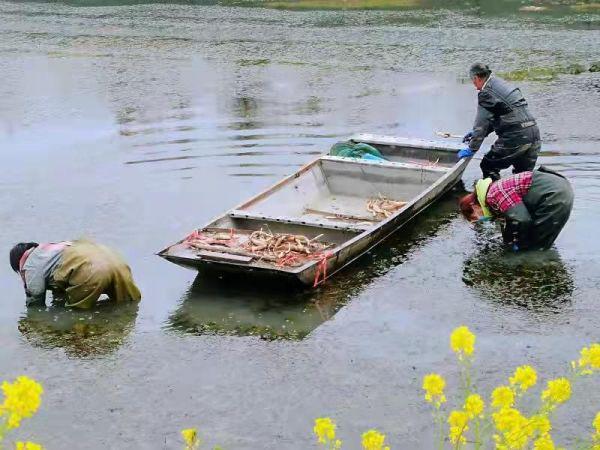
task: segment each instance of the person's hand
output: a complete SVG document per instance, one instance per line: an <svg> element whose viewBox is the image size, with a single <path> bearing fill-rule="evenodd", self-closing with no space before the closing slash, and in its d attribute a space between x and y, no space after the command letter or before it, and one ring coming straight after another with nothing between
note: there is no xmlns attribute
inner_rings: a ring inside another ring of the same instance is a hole
<svg viewBox="0 0 600 450"><path fill-rule="evenodd" d="M473 136L473 131L469 131L469 132L465 134L462 141L463 143L467 143L470 142Z"/></svg>
<svg viewBox="0 0 600 450"><path fill-rule="evenodd" d="M460 159L472 157L474 154L474 153L471 149L467 148L463 148L465 149L461 149L458 153L458 156Z"/></svg>

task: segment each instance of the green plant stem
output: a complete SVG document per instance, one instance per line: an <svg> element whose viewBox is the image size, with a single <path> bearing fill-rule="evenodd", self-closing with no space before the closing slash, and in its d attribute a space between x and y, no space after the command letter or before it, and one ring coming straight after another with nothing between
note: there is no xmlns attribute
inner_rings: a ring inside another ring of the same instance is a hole
<svg viewBox="0 0 600 450"><path fill-rule="evenodd" d="M6 419L0 419L0 450L2 450L4 447L2 441L3 443L4 438L8 428L7 425Z"/></svg>
<svg viewBox="0 0 600 450"><path fill-rule="evenodd" d="M461 440L463 436L464 430L465 432L466 424L465 427L462 428L460 433L457 439L455 446L455 450L460 450L461 446Z"/></svg>
<svg viewBox="0 0 600 450"><path fill-rule="evenodd" d="M469 395L473 392L473 388L471 374L471 360L467 357L463 357L463 359L459 360L461 369L460 374L461 383L463 392L463 396L462 401L464 402Z"/></svg>
<svg viewBox="0 0 600 450"><path fill-rule="evenodd" d="M474 449L477 450L481 450L482 446L481 427L479 418L476 418L475 423L475 440Z"/></svg>
<svg viewBox="0 0 600 450"><path fill-rule="evenodd" d="M443 422L443 417L439 409L437 411L436 409L435 419L438 425L438 448L439 450L443 450L444 444Z"/></svg>
<svg viewBox="0 0 600 450"><path fill-rule="evenodd" d="M471 375L471 361L472 360L469 359L465 360L465 369L466 389L466 396L470 395L472 393L473 389Z"/></svg>
<svg viewBox="0 0 600 450"><path fill-rule="evenodd" d="M480 426L480 431L479 429L480 436L480 440L483 444L483 442L487 442L486 439L490 430L494 428L491 417L486 418L484 415L484 422L483 424L479 424Z"/></svg>

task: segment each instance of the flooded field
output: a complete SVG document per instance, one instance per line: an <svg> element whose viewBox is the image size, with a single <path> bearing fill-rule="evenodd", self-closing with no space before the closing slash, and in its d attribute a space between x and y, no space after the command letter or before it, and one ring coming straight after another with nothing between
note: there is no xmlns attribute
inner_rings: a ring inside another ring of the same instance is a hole
<svg viewBox="0 0 600 450"><path fill-rule="evenodd" d="M209 444L231 449L312 448L312 419L324 415L335 417L349 449L362 431L375 426L385 431L394 449L431 449L430 414L421 397L421 376L433 370L449 373L450 383L458 383L447 340L451 329L465 323L478 334L478 383L486 390L504 380L513 367L528 361L548 377L562 374L581 346L599 338L600 241L595 234L600 222L600 72L571 73L561 69L579 63L587 68L600 60L600 14L592 7L553 6L544 11L519 11L523 4L495 2L495 7L449 2L445 10L437 2L351 2L343 11L321 1L250 3L248 7L221 5L0 2L0 224L0 250L6 253L16 241L54 241L85 236L118 248L128 260L144 297L138 307L103 306L89 312L74 312L55 307L26 309L21 284L6 260L0 267L4 296L0 322L0 365L4 379L26 373L42 382L46 391L41 412L18 431L50 448L180 448L179 429L197 425ZM477 94L466 78L467 67L475 60L485 61L497 72L553 72L546 80L518 80L539 123L544 143L541 162L566 174L575 186L576 200L573 216L552 251L515 255L503 253L491 227L472 228L456 214L456 197L480 175L474 160L458 188L383 245L315 291L297 291L190 272L158 258L155 253L227 209L276 182L356 131L427 138L442 130L462 134L472 126ZM573 401L557 414L556 435L562 445L587 432L600 400L597 379L576 385Z"/></svg>

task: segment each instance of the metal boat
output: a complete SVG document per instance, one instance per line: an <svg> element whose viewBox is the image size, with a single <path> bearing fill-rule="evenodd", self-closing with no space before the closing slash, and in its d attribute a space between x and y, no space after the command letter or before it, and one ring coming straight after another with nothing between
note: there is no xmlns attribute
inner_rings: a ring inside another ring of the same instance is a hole
<svg viewBox="0 0 600 450"><path fill-rule="evenodd" d="M195 269L207 268L231 272L248 272L253 274L284 277L315 287L391 235L447 192L460 180L469 160L456 157L461 145L445 142L368 134L360 134L350 137L353 142L367 143L379 150L385 161L323 155L254 197L216 218L187 237L159 252L159 256L179 265ZM259 230L266 230L273 235L292 234L323 242L326 250L312 254L292 265L265 258L253 251L248 239ZM403 202L403 207L378 218L366 206L370 200L379 198ZM190 236L194 238L210 236L222 239L208 239L206 245L190 245Z"/></svg>

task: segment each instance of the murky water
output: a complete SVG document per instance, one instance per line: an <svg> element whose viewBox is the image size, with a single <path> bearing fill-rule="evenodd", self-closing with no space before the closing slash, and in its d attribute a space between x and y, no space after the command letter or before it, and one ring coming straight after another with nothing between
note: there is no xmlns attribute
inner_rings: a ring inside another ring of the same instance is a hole
<svg viewBox="0 0 600 450"><path fill-rule="evenodd" d="M376 425L386 431L394 448L430 448L429 413L420 399L421 375L436 369L456 376L447 348L447 335L454 326L465 323L478 333L480 384L486 389L504 379L512 367L528 360L549 376L558 375L583 344L599 339L598 324L600 189L600 78L598 74L565 75L547 83L521 82L544 137L544 163L565 173L574 184L577 199L573 216L551 252L517 255L505 254L489 228L473 229L456 215L454 192L385 244L314 292L290 292L280 287L251 286L238 280L207 278L168 263L152 254L209 219L292 172L346 136L361 131L431 138L438 129L461 133L470 128L475 108L475 93L463 76L473 60L484 60L499 71L600 61L600 21L596 13L562 7L542 14L519 12L516 6L478 8L454 3L447 9L426 8L383 11L293 11L208 5L68 6L54 3L4 3L0 3L0 194L1 250L20 240L57 240L88 236L120 249L131 265L144 297L138 308L104 306L87 313L54 308L26 310L19 280L6 264L0 266L4 298L0 322L0 364L4 378L26 373L43 381L46 391L42 412L22 428L23 435L57 449L77 444L78 448L178 448L178 429L196 424L208 436L207 443L234 449L311 448L311 419L324 414L336 417L349 449L361 431ZM598 382L587 381L575 388L573 404L558 414L556 427L562 440L584 433L600 401ZM469 187L479 172L474 162L463 179Z"/></svg>

